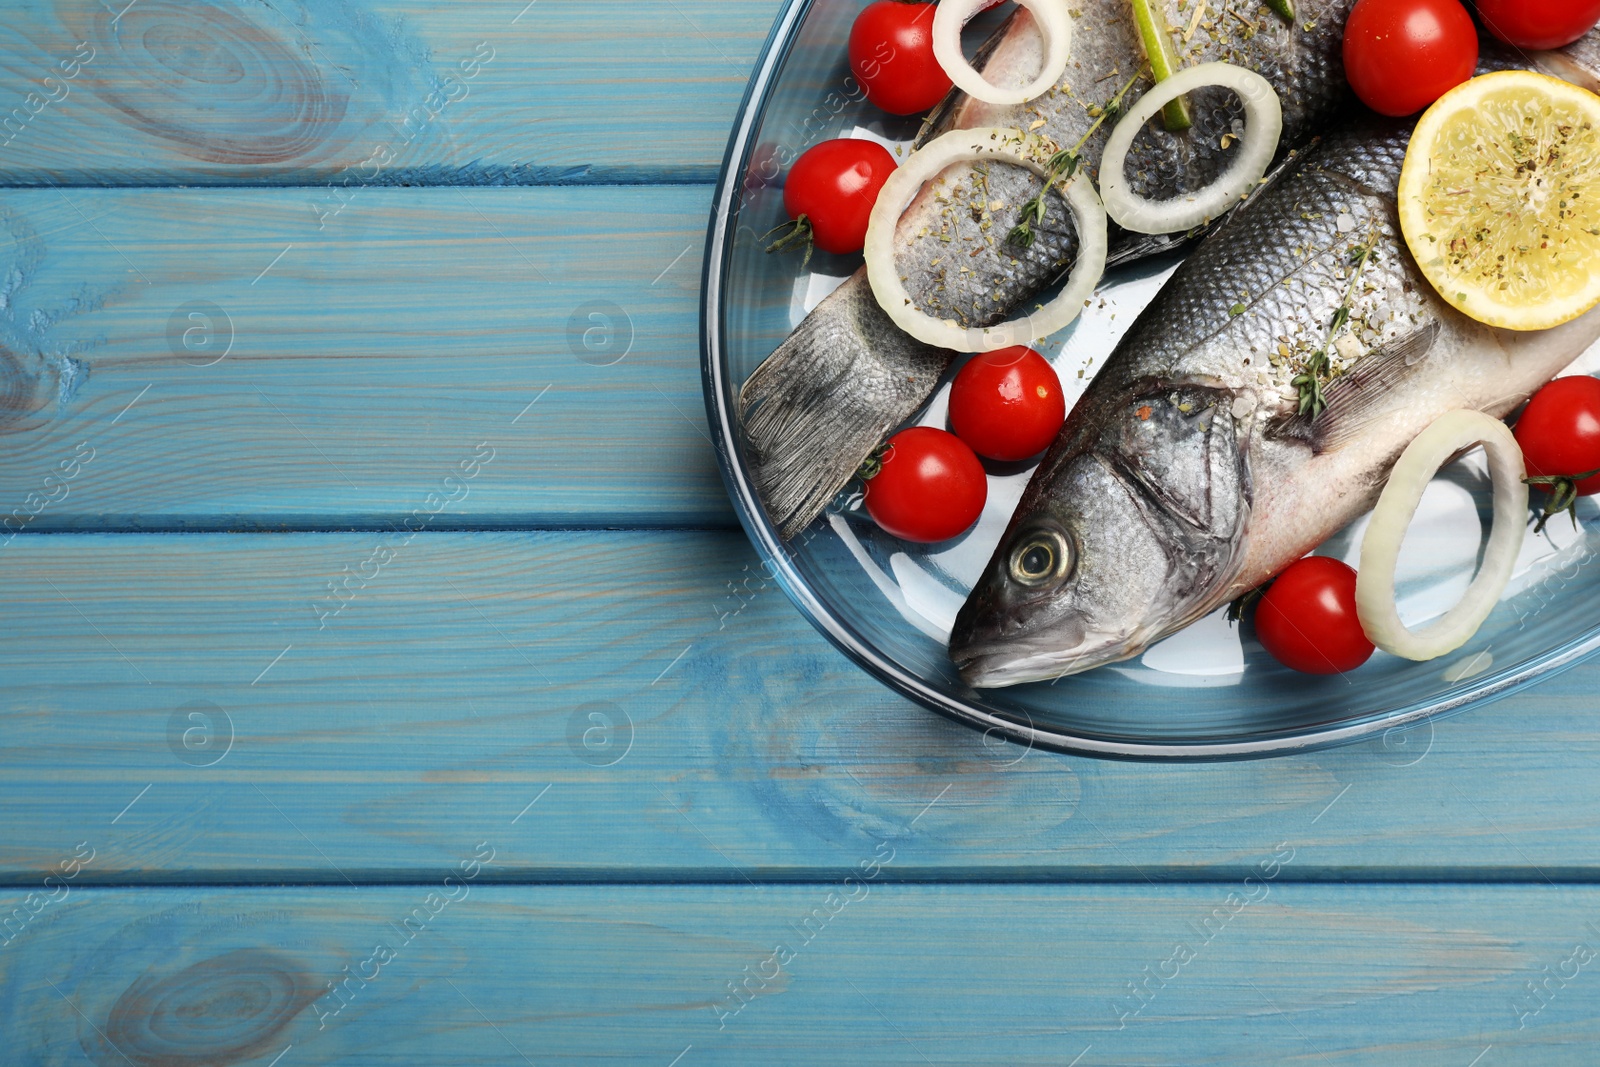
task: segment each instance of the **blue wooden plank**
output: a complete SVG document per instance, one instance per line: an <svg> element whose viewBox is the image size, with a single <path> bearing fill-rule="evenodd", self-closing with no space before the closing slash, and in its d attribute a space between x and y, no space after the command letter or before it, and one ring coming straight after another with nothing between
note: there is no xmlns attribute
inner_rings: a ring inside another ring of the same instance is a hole
<svg viewBox="0 0 1600 1067"><path fill-rule="evenodd" d="M262 183L321 185L328 199L355 188L414 180L526 183L610 180L709 180L713 175L754 57L778 8L775 0L733 4L693 0L435 4L417 0L276 0L272 3L141 1L124 9L88 0L9 2L0 47L0 185Z"/></svg>
<svg viewBox="0 0 1600 1067"><path fill-rule="evenodd" d="M9 885L35 884L69 845L91 837L100 853L86 880L116 882L406 881L449 860L461 842L515 825L501 862L519 878L547 881L685 880L739 883L839 875L875 837L918 836L894 869L896 878L1068 881L1241 878L1262 848L1291 835L1300 851L1291 879L1567 880L1600 878L1600 741L1592 725L1597 666L1581 667L1527 692L1435 726L1341 750L1254 763L1173 767L1071 759L997 744L896 698L825 645L760 571L740 533L590 531L527 534L19 535L0 548L9 619L0 651L0 872Z"/></svg>
<svg viewBox="0 0 1600 1067"><path fill-rule="evenodd" d="M1315 887L1284 885L1265 874L1293 845L1263 844L1251 881L1218 886L1082 888L888 886L870 875L894 867L909 841L864 843L851 882L765 887L486 887L467 872L491 870L510 828L452 842L452 859L415 885L380 889L81 890L64 880L0 954L0 1017L11 1062L33 1065L211 1063L371 1065L605 1063L657 1067L763 1063L1182 1065L1258 1063L1467 1067L1474 1064L1591 1065L1600 1032L1592 986L1600 890L1539 887Z"/></svg>
<svg viewBox="0 0 1600 1067"><path fill-rule="evenodd" d="M457 526L732 525L731 515L706 435L697 363L697 288L708 191L682 188L369 190L321 225L308 190L13 191L0 200L0 404L0 514L33 530L97 528L388 528L417 507L454 464L482 443L495 452L489 468L439 521ZM64 488L53 473L79 453L93 457Z"/></svg>

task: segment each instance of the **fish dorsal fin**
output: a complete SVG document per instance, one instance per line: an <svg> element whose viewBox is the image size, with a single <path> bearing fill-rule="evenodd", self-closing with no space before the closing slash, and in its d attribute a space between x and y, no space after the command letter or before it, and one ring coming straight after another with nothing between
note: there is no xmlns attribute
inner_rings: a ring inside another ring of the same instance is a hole
<svg viewBox="0 0 1600 1067"><path fill-rule="evenodd" d="M1401 336L1364 354L1348 372L1333 380L1324 390L1326 408L1314 419L1299 414L1285 422L1273 436L1303 440L1317 453L1333 451L1357 438L1380 416L1390 392L1417 363L1426 358L1441 330L1440 322L1433 321L1412 332Z"/></svg>

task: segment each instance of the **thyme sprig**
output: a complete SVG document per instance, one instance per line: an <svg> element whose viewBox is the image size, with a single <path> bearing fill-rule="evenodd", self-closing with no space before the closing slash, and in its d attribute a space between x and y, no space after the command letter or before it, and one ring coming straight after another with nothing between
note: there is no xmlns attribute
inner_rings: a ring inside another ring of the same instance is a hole
<svg viewBox="0 0 1600 1067"><path fill-rule="evenodd" d="M1047 214L1046 196L1057 182L1069 180L1075 172L1080 162L1074 150L1062 150L1051 156L1046 166L1047 176L1039 192L1024 204L1019 215L1019 223L1008 233L1007 242L1022 248L1031 247L1034 239L1033 226L1042 224Z"/></svg>
<svg viewBox="0 0 1600 1067"><path fill-rule="evenodd" d="M1533 532L1542 533L1549 520L1560 513L1568 513L1575 528L1577 527L1576 503L1579 496L1577 483L1600 473L1600 468L1583 473L1570 475L1532 476L1523 477L1524 483L1545 488L1548 495Z"/></svg>
<svg viewBox="0 0 1600 1067"><path fill-rule="evenodd" d="M1331 377L1331 362L1329 353L1340 331L1349 321L1353 308L1354 297L1364 268L1369 261L1375 257L1377 228L1375 223L1365 243L1353 247L1350 252L1351 275L1343 299L1333 315L1328 332L1321 347L1307 359L1304 370L1290 381L1298 390L1298 410L1301 415L1309 414L1315 420L1327 407L1324 386Z"/></svg>
<svg viewBox="0 0 1600 1067"><path fill-rule="evenodd" d="M1047 214L1047 195L1056 184L1070 180L1081 163L1079 152L1100 127L1120 116L1126 95L1145 72L1141 70L1133 75L1103 108L1089 128L1070 149L1061 150L1052 155L1046 165L1047 177L1040 191L1022 206L1017 224L1008 234L1006 241L1021 248L1030 248L1035 236L1033 227L1042 224Z"/></svg>

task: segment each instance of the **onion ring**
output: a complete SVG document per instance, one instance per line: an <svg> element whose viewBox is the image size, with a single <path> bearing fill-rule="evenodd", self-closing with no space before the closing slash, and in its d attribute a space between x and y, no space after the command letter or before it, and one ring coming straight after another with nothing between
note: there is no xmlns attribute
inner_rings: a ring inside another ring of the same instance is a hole
<svg viewBox="0 0 1600 1067"><path fill-rule="evenodd" d="M1056 188L1072 210L1078 231L1079 251L1067 284L1053 300L1029 314L988 327L961 327L952 319L935 319L915 307L900 278L894 259L894 236L900 216L923 184L952 164L971 160L994 159L1022 166L1047 179L1047 167L1022 150L1029 140L1019 129L990 127L947 132L911 154L891 175L878 194L870 218L863 252L869 283L881 308L902 330L926 344L963 352L983 352L1029 343L1059 331L1075 319L1104 273L1108 241L1106 215L1096 194L1081 170L1065 185Z"/></svg>
<svg viewBox="0 0 1600 1067"><path fill-rule="evenodd" d="M1282 130L1282 107L1270 83L1254 72L1229 63L1213 62L1187 68L1162 81L1141 97L1112 131L1102 155L1100 167L1101 194L1107 215L1122 228L1135 232L1153 234L1181 232L1207 222L1228 210L1263 177L1275 154ZM1155 202L1133 193L1124 174L1126 156L1138 131L1167 103L1197 89L1214 85L1233 90L1245 104L1246 128L1237 157L1226 171L1198 194Z"/></svg>
<svg viewBox="0 0 1600 1067"><path fill-rule="evenodd" d="M969 96L988 103L1006 105L1021 104L1042 95L1054 86L1065 72L1070 52L1072 21L1065 0L1017 0L1019 5L1029 10L1043 38L1045 54L1040 74L1029 85L1015 89L1002 89L992 84L967 61L961 47L961 32L966 22L981 9L991 5L992 0L943 0L938 5L932 27L933 52L938 63L954 84Z"/></svg>
<svg viewBox="0 0 1600 1067"><path fill-rule="evenodd" d="M1509 581L1526 529L1528 493L1523 456L1511 431L1500 421L1478 411L1456 410L1439 417L1408 446L1396 464L1381 495L1362 543L1356 589L1357 614L1367 637L1386 652L1419 662L1444 655L1467 643L1489 615ZM1494 517L1482 564L1462 599L1440 618L1416 631L1404 627L1395 605L1395 567L1403 538L1427 485L1442 464L1462 450L1481 443L1488 456L1493 488Z"/></svg>

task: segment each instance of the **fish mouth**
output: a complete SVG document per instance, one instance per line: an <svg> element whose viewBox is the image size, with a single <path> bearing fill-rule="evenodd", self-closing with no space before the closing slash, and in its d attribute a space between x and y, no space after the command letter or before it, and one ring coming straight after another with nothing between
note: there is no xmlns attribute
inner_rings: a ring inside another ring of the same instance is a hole
<svg viewBox="0 0 1600 1067"><path fill-rule="evenodd" d="M1051 681L1135 656L1145 647L1133 633L1099 634L1068 649L1010 641L1000 644L985 644L951 649L951 655L964 682L976 689L998 688L1034 682Z"/></svg>

